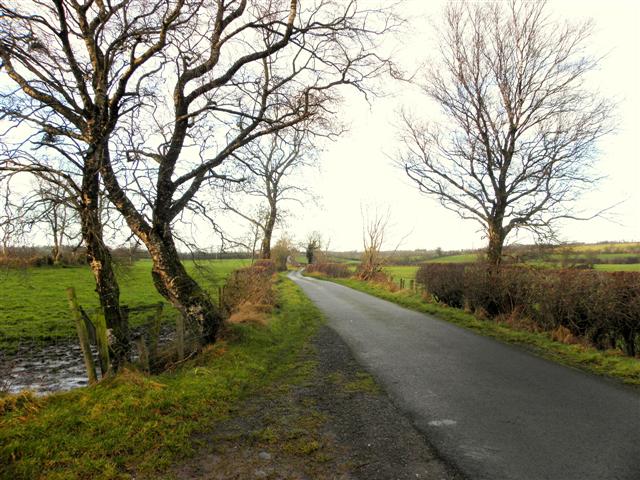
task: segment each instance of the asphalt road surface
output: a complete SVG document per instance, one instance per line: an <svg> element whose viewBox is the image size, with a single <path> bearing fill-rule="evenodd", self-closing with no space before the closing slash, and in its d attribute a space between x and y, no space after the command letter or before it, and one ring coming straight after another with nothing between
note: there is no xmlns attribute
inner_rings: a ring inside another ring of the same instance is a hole
<svg viewBox="0 0 640 480"><path fill-rule="evenodd" d="M632 388L542 359L519 348L481 336L430 316L411 311L377 298L333 283L307 278L296 272L289 275L325 314L328 324L346 341L361 364L372 373L442 457L471 479L581 480L594 479L640 480L640 390Z"/></svg>

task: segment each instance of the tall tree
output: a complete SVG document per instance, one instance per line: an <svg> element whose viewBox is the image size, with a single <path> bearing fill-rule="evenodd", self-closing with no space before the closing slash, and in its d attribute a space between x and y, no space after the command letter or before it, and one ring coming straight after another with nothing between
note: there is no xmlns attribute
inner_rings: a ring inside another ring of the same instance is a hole
<svg viewBox="0 0 640 480"><path fill-rule="evenodd" d="M291 178L305 167L312 165L315 159L313 148L304 130L289 129L281 131L248 144L246 147L233 154L239 168L238 174L244 178L230 194L223 193L224 208L233 212L258 228L261 233L260 258L265 259L271 258L271 244L274 229L283 216L283 204L290 201L301 201L300 196L308 193L307 189L301 186L299 179ZM254 215L246 210L253 209ZM240 206L234 200L239 200Z"/></svg>
<svg viewBox="0 0 640 480"><path fill-rule="evenodd" d="M64 188L77 199L83 239L106 321L115 338L112 356L115 370L127 359L130 347L128 324L119 307L119 289L113 269L111 256L103 240L103 227L100 215L100 168L107 161L109 140L122 115L134 111L149 93L144 88L146 78L159 67L157 56L167 45L168 33L191 18L202 2L183 0L124 0L117 2L65 0L2 0L0 4L0 68L2 82L0 97L0 113L13 127L0 167L12 171L27 171Z"/></svg>
<svg viewBox="0 0 640 480"><path fill-rule="evenodd" d="M585 188L591 188L595 178L591 169L597 141L611 129L612 104L587 88L587 74L596 67L597 61L585 51L592 29L591 22L575 25L551 21L544 2L513 0L508 2L452 3L446 8L440 33L440 62L429 67L421 86L423 91L442 111L441 121L420 121L405 113L403 117L404 150L399 159L407 174L423 192L438 199L443 206L456 212L464 219L474 219L481 224L488 238L487 258L493 264L500 264L505 238L515 230L526 229L542 236L552 234L556 219L577 217L572 212L573 202Z"/></svg>

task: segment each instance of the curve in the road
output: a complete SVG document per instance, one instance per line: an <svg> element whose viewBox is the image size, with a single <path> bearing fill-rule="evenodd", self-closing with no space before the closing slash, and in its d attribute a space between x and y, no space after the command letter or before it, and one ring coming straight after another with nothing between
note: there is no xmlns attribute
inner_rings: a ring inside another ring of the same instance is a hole
<svg viewBox="0 0 640 480"><path fill-rule="evenodd" d="M519 348L484 337L428 315L408 310L391 303L333 283L307 278L296 272L289 275L323 312L329 325L343 337L361 363L374 374L399 405L444 457L472 479L576 480L603 479L640 480L640 391L632 388L545 360Z"/></svg>

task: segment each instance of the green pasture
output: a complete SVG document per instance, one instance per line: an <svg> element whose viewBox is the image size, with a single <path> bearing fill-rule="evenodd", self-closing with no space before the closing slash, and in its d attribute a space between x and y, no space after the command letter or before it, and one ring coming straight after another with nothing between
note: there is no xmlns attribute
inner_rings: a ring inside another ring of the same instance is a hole
<svg viewBox="0 0 640 480"><path fill-rule="evenodd" d="M613 242L609 243L588 244L580 245L573 245L565 247L577 253L588 253L592 252L609 253L628 253L626 254L640 253L640 242Z"/></svg>
<svg viewBox="0 0 640 480"><path fill-rule="evenodd" d="M636 264L598 264L594 265L594 269L604 271L640 271L640 263Z"/></svg>
<svg viewBox="0 0 640 480"><path fill-rule="evenodd" d="M79 303L90 312L98 307L98 299L95 291L95 284L90 270L87 266L67 267L32 267L21 269L0 269L0 347L5 347L21 339L44 341L75 335L75 327L70 315L66 293L66 287L75 287ZM118 267L117 272L121 293L121 303L132 306L156 303L164 300L156 291L151 281L151 260L141 260L130 266ZM187 269L194 277L213 297L217 299L217 286L221 284L230 272L247 264L248 260L233 260L185 261ZM146 314L131 317L131 324L136 325L146 321ZM164 315L166 319L174 318L177 312L172 307L166 306Z"/></svg>
<svg viewBox="0 0 640 480"><path fill-rule="evenodd" d="M385 273L396 280L401 278L406 279L414 279L417 271L420 265L403 265L401 266L385 266L383 269L384 273Z"/></svg>

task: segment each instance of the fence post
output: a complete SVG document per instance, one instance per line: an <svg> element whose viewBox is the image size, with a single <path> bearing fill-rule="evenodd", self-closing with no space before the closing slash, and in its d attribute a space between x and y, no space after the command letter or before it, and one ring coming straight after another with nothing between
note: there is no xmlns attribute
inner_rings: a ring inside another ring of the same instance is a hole
<svg viewBox="0 0 640 480"><path fill-rule="evenodd" d="M74 318L85 365L87 372L89 384L93 384L97 381L97 377L89 340L88 332L78 304L76 295L73 287L66 288L70 308L74 317Z"/></svg>
<svg viewBox="0 0 640 480"><path fill-rule="evenodd" d="M96 340L99 356L100 366L102 378L108 375L110 367L109 350L106 323L103 311L100 309L96 317L95 327L96 333Z"/></svg>
<svg viewBox="0 0 640 480"><path fill-rule="evenodd" d="M414 291L414 286L415 284L414 279L410 279L410 290Z"/></svg>
<svg viewBox="0 0 640 480"><path fill-rule="evenodd" d="M218 294L218 306L220 310L222 309L223 305L223 288L222 286L218 286L217 288Z"/></svg>

